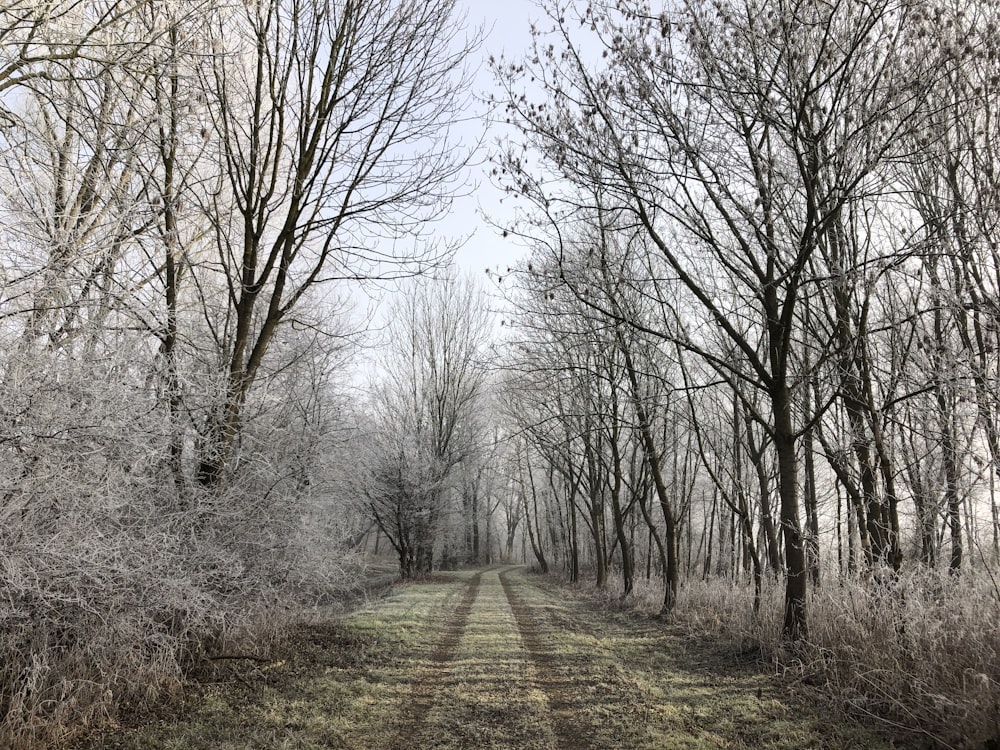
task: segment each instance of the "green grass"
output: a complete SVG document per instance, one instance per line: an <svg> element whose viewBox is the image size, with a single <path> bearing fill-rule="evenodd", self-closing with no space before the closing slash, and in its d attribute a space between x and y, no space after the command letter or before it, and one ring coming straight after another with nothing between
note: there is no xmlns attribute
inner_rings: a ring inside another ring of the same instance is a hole
<svg viewBox="0 0 1000 750"><path fill-rule="evenodd" d="M588 747L599 748L824 748L874 747L870 733L862 727L838 724L789 692L788 688L724 650L667 630L657 621L603 611L519 571L505 573L520 611L520 624L495 571L485 571L466 617L454 616L476 580L473 572L457 573L395 589L381 601L342 620L303 626L270 662L256 665L232 664L225 683L193 687L180 715L149 721L92 740L90 750L285 748L523 748Z"/></svg>

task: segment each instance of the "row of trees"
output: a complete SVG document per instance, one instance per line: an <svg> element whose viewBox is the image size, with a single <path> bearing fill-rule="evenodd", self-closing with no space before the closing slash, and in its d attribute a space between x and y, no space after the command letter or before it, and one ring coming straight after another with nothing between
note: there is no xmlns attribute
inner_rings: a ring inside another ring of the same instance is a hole
<svg viewBox="0 0 1000 750"><path fill-rule="evenodd" d="M264 0L252 3L60 0L0 7L0 537L0 587L13 606L0 619L0 742L59 728L54 710L92 710L168 679L235 615L282 597L324 596L342 579L345 550L388 539L405 577L446 565L522 556L603 586L620 573L627 596L640 576L663 578L663 610L674 608L683 577L718 575L785 582L784 637L808 637L807 591L837 571L888 583L910 562L958 572L1000 556L1000 521L993 488L1000 463L996 104L1000 73L996 11L986 3L937 4L929 0L684 2L666 9L636 0L583 5L546 0L550 29L537 27L525 61L494 60L507 132L495 174L525 210L506 231L524 239L529 256L498 280L510 306L500 339L484 293L469 279L412 282L391 312L368 398L349 399L348 373L364 323L350 309L357 283L440 271L451 249L430 232L460 185L469 154L449 136L465 105L467 52L452 0Z"/></svg>
<svg viewBox="0 0 1000 750"><path fill-rule="evenodd" d="M454 476L488 477L486 529L524 543L542 570L557 561L576 579L588 567L600 586L618 568L628 594L641 563L665 577L664 610L673 607L682 574L745 571L760 586L765 575L785 576L785 637L807 636L806 590L827 572L863 572L886 582L909 560L958 570L999 554L1000 526L993 488L1000 455L996 432L998 263L994 238L996 133L993 122L1000 62L991 7L888 2L863 6L763 0L741 6L693 2L664 13L636 1L576 8L548 5L551 32L535 31L535 46L526 61L494 63L512 133L494 174L528 209L519 223L503 228L527 241L529 257L498 279L513 310L497 379L476 381L478 411L494 410L493 443L470 417L448 493L428 505L414 489L392 493L395 505L371 508L383 531L398 540L399 498L410 498L438 539L482 521ZM408 344L395 361L435 373L413 353L431 354L456 325L437 320L436 333L411 321L395 337ZM395 393L457 411L469 400L435 398L392 374ZM441 299L437 313L478 326L474 304L449 310ZM417 483L438 489L447 471ZM387 475L415 477L397 464Z"/></svg>
<svg viewBox="0 0 1000 750"><path fill-rule="evenodd" d="M57 735L61 725L177 678L180 668L233 619L244 620L277 598L311 601L349 584L343 552L358 532L356 519L332 511L348 492L353 428L347 374L367 321L355 309L361 282L411 276L443 265L451 248L428 232L462 187L469 150L449 135L467 106L466 56L476 40L467 40L453 0L268 0L247 3L185 0L15 2L0 4L0 598L11 604L0 615L0 745Z"/></svg>
<svg viewBox="0 0 1000 750"><path fill-rule="evenodd" d="M466 158L444 131L460 110L464 47L456 50L450 4L275 2L246 5L144 3L134 8L75 2L57 10L11 8L5 21L10 34L27 24L21 62L16 101L4 129L6 292L5 335L24 350L98 353L108 330L135 331L147 348L174 431L171 447L174 478L214 487L233 474L244 409L257 381L296 357L295 350L273 355L277 345L314 336L341 343L353 329L343 313L343 280L413 274L442 259L442 245L424 235L426 223L443 214ZM81 39L70 36L77 26L89 30Z"/></svg>
<svg viewBox="0 0 1000 750"><path fill-rule="evenodd" d="M417 283L389 310L388 340L379 363L380 377L371 390L369 409L370 427L363 436L369 458L361 475L359 495L364 498L363 508L397 552L401 574L407 578L433 570L436 553L443 564L484 562L490 548L491 518L496 504L497 474L492 463L497 457L497 445L489 442L491 432L488 381L488 344L492 334L491 315L483 290L468 278Z"/></svg>
<svg viewBox="0 0 1000 750"><path fill-rule="evenodd" d="M517 396L510 405L538 475L551 477L536 552L540 566L550 538L558 538L574 573L583 546L602 584L609 561L616 558L629 584L641 539L667 580L664 608L670 608L678 584L678 536L695 532L705 569L735 548L758 582L767 569L786 577L784 635L794 640L808 635L807 584L820 582L823 560L837 548L848 567L890 577L907 559L960 571L976 558L997 556L998 376L997 134L995 123L1000 67L994 7L985 3L884 2L831 4L809 0L758 0L737 4L693 1L663 10L643 2L624 0L582 8L546 3L551 29L536 28L533 50L524 61L494 61L512 134L497 166L497 178L527 206L523 221L505 229L524 237L531 254L505 282L517 312L510 356Z"/></svg>

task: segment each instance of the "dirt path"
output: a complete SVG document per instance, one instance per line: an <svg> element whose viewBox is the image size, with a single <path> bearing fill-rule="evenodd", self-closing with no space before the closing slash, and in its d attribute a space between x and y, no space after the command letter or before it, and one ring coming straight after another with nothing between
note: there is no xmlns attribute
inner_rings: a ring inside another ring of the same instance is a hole
<svg viewBox="0 0 1000 750"><path fill-rule="evenodd" d="M335 623L319 623L306 628L271 662L230 682L192 687L181 716L113 733L92 742L87 748L134 750L200 750L348 748L352 750L439 749L596 750L606 748L836 748L876 746L862 729L838 725L792 698L771 677L739 664L721 649L667 631L661 624L604 612L512 567L443 575L427 582L400 587L370 608Z"/></svg>
<svg viewBox="0 0 1000 750"><path fill-rule="evenodd" d="M401 713L400 720L400 729L393 744L399 747L406 747L412 738L419 734L421 727L434 703L436 694L445 680L451 668L455 653L468 623L468 619L478 595L481 581L481 573L476 573L466 584L460 602L444 624L440 637L429 658L429 663L413 683L410 700Z"/></svg>
<svg viewBox="0 0 1000 750"><path fill-rule="evenodd" d="M572 677L567 672L566 665L561 663L559 657L547 644L547 628L540 610L527 604L518 593L516 584L511 580L511 571L506 571L499 576L503 591L516 621L520 638L534 665L538 685L545 694L555 735L556 746L561 750L571 750L590 747L590 738L577 718L574 709Z"/></svg>

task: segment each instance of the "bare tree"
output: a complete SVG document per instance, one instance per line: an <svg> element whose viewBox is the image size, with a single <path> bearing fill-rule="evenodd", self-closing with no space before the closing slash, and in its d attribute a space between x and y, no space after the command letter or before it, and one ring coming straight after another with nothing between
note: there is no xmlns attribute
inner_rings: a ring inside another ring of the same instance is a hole
<svg viewBox="0 0 1000 750"><path fill-rule="evenodd" d="M424 272L446 257L450 248L430 237L430 222L447 211L470 151L448 135L463 110L465 43L453 2L286 2L240 3L79 1L13 2L0 6L0 400L1 516L0 591L13 606L0 616L0 691L10 709L0 721L0 744L70 737L64 718L86 725L153 685L167 689L182 673L192 648L225 618L234 623L288 595L300 603L330 594L345 569L346 547L359 532L336 511L346 483L331 464L346 464L337 372L352 353L342 305L347 282Z"/></svg>
<svg viewBox="0 0 1000 750"><path fill-rule="evenodd" d="M220 482L239 431L240 413L279 326L293 320L300 303L316 286L335 281L405 275L425 270L448 254L428 233L429 222L446 212L471 150L449 138L448 126L460 117L465 101L463 71L470 43L460 44L454 1L269 0L236 9L219 9L213 22L213 39L228 40L214 54L203 84L209 98L210 134L218 167L203 214L213 227L217 254L207 269L221 273L225 291L223 350L226 384L220 402L203 427L198 476L204 485ZM412 242L412 251L397 250L402 242Z"/></svg>
<svg viewBox="0 0 1000 750"><path fill-rule="evenodd" d="M535 203L540 219L558 227L574 219L583 207L600 205L623 216L618 225L640 227L657 256L655 277L673 276L686 292L683 313L672 330L658 331L712 364L720 374L766 395L766 412L755 414L777 455L781 526L787 579L783 634L792 639L806 636L806 555L800 519L798 440L810 418L798 412L797 350L802 346L802 304L811 284L810 265L850 199L872 188L872 176L912 120L933 75L906 59L906 13L894 4L820 6L798 1L763 0L738 6L688 2L675 12L655 12L647 3L626 1L607 6L590 5L579 20L593 32L606 62L596 67L569 29L580 26L555 2L548 7L554 33L536 39L531 59L523 64L497 63L506 90L509 116L524 138L502 162L511 189ZM739 363L712 349L701 330L722 332L739 355ZM539 103L516 87L529 76L544 86ZM540 159L538 168L522 156L521 145L529 146Z"/></svg>
<svg viewBox="0 0 1000 750"><path fill-rule="evenodd" d="M416 282L390 313L389 342L382 363L383 374L374 389L371 466L365 492L367 509L398 552L401 574L406 578L432 569L436 541L454 501L459 503L460 478L458 469L487 447L488 428L479 420L485 400L486 344L491 331L491 317L483 292L467 279L454 280Z"/></svg>
<svg viewBox="0 0 1000 750"><path fill-rule="evenodd" d="M32 85L38 81L71 81L80 79L81 72L78 66L81 61L107 63L121 60L150 42L146 35L121 35L121 29L132 21L143 3L120 0L62 0L40 3L29 0L11 0L0 7L0 93ZM0 130L12 114L6 98L0 98Z"/></svg>

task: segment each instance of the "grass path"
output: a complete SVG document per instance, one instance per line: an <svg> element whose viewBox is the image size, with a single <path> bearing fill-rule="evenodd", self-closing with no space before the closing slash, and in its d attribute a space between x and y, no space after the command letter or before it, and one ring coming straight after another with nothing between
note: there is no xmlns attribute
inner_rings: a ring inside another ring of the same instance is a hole
<svg viewBox="0 0 1000 750"><path fill-rule="evenodd" d="M840 725L787 693L770 677L739 663L723 650L670 631L659 623L601 611L515 568L500 568L443 575L430 582L399 587L372 607L337 622L304 627L272 662L231 674L229 681L193 688L180 715L125 729L91 741L87 750L313 749L390 750L454 749L583 750L590 748L873 748L870 736L862 728Z"/></svg>

